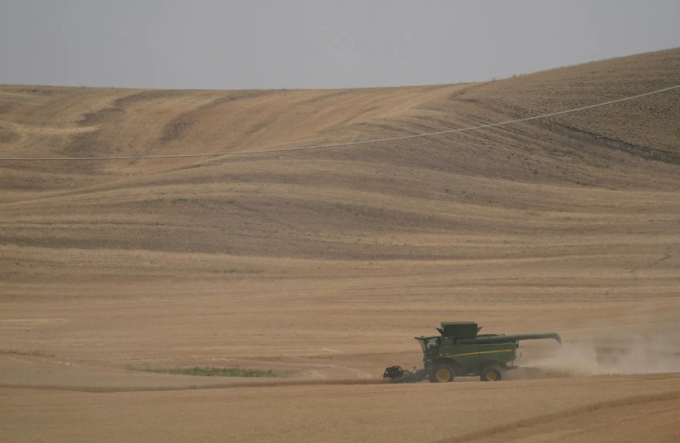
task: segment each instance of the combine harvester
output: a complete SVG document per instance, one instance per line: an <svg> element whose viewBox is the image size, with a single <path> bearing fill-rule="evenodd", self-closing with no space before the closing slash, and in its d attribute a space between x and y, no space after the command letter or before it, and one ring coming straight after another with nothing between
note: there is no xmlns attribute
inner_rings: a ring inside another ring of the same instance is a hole
<svg viewBox="0 0 680 443"><path fill-rule="evenodd" d="M516 368L513 364L517 357L518 340L553 339L561 344L561 337L555 333L509 335L497 334L477 334L481 329L475 322L441 322L441 328L437 328L441 336L416 337L420 342L423 352L424 369L411 371L405 370L398 366L387 367L383 375L384 378L389 378L395 383L414 383L427 379L432 383L452 382L455 376L479 376L482 381L500 381L505 371Z"/></svg>

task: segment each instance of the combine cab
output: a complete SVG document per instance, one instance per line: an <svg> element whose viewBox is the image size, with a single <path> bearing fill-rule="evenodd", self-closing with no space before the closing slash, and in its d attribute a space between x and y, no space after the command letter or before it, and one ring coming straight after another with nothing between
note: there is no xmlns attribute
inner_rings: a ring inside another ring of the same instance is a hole
<svg viewBox="0 0 680 443"><path fill-rule="evenodd" d="M424 369L408 371L396 366L387 368L382 376L396 383L417 382L427 378L431 382L451 382L457 376L479 376L482 381L500 381L505 371L513 369L520 340L541 339L553 339L561 344L560 336L555 333L509 335L495 334L478 334L481 329L475 322L443 322L438 329L440 336L415 337L421 344L423 353Z"/></svg>

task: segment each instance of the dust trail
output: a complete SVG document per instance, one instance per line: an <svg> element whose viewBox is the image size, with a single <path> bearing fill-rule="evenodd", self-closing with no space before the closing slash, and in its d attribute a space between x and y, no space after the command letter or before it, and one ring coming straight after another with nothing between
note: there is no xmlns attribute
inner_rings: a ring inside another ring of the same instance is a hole
<svg viewBox="0 0 680 443"><path fill-rule="evenodd" d="M573 342L566 342L547 357L528 361L524 366L555 373L562 373L579 376L611 374L651 374L680 372L680 341L678 337L667 336L654 338L642 337L619 338L615 341L602 339Z"/></svg>

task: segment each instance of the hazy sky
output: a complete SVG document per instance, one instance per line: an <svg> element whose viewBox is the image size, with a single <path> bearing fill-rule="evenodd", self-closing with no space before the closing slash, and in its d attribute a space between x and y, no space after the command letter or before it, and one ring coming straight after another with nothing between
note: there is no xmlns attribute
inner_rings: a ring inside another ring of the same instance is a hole
<svg viewBox="0 0 680 443"><path fill-rule="evenodd" d="M276 1L240 0L0 0L0 83L167 88L328 88L450 83L491 79L605 58L680 46L680 0L473 0L463 1L391 0L284 0Z"/></svg>

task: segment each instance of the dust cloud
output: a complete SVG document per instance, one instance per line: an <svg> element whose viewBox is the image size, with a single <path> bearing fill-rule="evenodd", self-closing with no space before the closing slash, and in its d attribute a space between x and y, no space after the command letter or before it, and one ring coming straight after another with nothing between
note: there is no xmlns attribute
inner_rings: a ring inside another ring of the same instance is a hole
<svg viewBox="0 0 680 443"><path fill-rule="evenodd" d="M651 338L647 337L633 337L626 340L617 340L616 344L604 345L602 340L583 340L576 342L566 342L544 358L533 359L525 363L526 367L534 368L549 373L579 376L615 374L651 374L680 372L680 337Z"/></svg>

